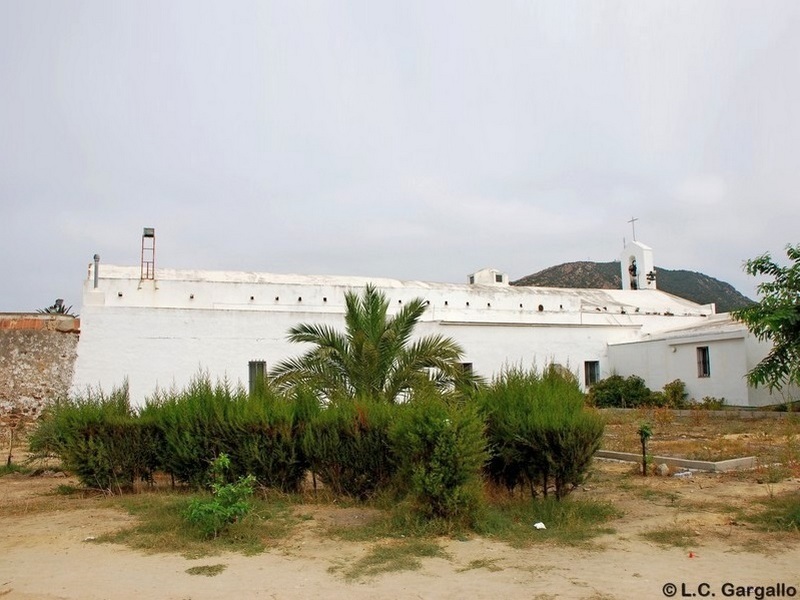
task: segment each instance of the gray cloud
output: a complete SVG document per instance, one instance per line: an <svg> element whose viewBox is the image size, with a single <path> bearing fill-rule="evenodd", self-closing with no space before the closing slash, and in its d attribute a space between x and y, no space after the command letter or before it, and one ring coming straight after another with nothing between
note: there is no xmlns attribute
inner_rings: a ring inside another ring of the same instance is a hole
<svg viewBox="0 0 800 600"><path fill-rule="evenodd" d="M141 226L156 226L158 264L171 267L352 274L453 281L482 266L498 266L515 278L567 260L615 258L636 215L638 238L655 248L657 265L707 272L753 296L755 283L741 272L742 260L797 241L799 173L795 145L800 136L800 39L796 34L800 11L795 2L445 2L439 3L291 2L122 2L34 0L0 4L0 199L4 221L3 310L31 310L48 305L57 295L78 306L85 267L96 251L109 263L137 264Z"/></svg>

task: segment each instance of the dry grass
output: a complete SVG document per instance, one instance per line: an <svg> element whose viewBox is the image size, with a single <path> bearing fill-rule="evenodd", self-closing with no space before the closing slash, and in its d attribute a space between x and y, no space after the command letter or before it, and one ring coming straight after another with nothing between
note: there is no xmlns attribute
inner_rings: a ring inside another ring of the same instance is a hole
<svg viewBox="0 0 800 600"><path fill-rule="evenodd" d="M788 474L800 474L800 417L791 413L783 418L747 418L710 416L707 411L695 410L688 416L679 416L673 411L657 408L625 412L607 411L608 420L602 447L608 450L639 453L641 449L638 428L643 421L651 422L653 434L648 443L648 452L653 455L670 456L697 460L718 461L755 455L760 465L781 464Z"/></svg>

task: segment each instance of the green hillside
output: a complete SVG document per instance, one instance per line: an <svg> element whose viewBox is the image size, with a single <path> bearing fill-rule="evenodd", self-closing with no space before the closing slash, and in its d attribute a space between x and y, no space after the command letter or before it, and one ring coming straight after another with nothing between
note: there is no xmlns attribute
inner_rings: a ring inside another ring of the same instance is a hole
<svg viewBox="0 0 800 600"><path fill-rule="evenodd" d="M670 270L656 267L657 285L659 290L702 304L715 303L717 312L726 312L744 307L753 301L741 294L732 285L701 273L684 270ZM572 288L621 289L620 262L601 262L579 261L554 266L511 282L511 285Z"/></svg>

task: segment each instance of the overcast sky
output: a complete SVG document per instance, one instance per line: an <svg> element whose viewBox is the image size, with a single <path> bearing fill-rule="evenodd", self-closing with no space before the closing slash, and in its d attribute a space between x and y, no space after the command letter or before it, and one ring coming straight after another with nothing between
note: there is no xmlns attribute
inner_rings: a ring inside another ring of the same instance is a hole
<svg viewBox="0 0 800 600"><path fill-rule="evenodd" d="M139 265L142 227L156 228L156 267L376 276L464 283L468 273L490 265L516 279L555 264L578 260L615 261L636 217L636 239L653 247L657 266L706 272L755 298L754 281L742 272L742 261L767 251L782 259L785 245L800 240L800 1L649 2L423 1L148 2L0 0L0 292L0 311L30 311L50 305L57 296L79 309L82 282L95 252L108 264Z"/></svg>

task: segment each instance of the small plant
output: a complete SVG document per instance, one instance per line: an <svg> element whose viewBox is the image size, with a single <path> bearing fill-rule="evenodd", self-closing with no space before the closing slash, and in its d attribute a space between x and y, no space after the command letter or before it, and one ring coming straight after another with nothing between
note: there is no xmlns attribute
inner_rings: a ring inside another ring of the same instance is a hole
<svg viewBox="0 0 800 600"><path fill-rule="evenodd" d="M247 500L253 493L255 478L251 475L239 478L235 483L225 483L226 472L230 469L230 459L223 453L212 462L210 472L213 482L211 486L213 498L209 499L195 499L190 502L183 515L186 520L199 528L205 537L211 537L215 538L229 526L243 517L250 511L251 507Z"/></svg>
<svg viewBox="0 0 800 600"><path fill-rule="evenodd" d="M24 433L26 422L24 415L16 410L12 409L10 413L4 416L0 421L0 425L2 425L9 431L9 442L8 453L6 463L6 467L10 469L12 465L13 448L18 434Z"/></svg>
<svg viewBox="0 0 800 600"><path fill-rule="evenodd" d="M723 410L725 403L725 398L718 398L707 396L702 398L701 403L693 405L693 407L702 410Z"/></svg>
<svg viewBox="0 0 800 600"><path fill-rule="evenodd" d="M665 427L671 425L675 420L675 414L673 409L666 407L658 407L653 410L653 419L656 425L661 427Z"/></svg>
<svg viewBox="0 0 800 600"><path fill-rule="evenodd" d="M66 306L63 299L59 298L55 300L54 304L43 309L37 309L37 313L42 314L55 314L75 317L78 316L72 313L72 306Z"/></svg>
<svg viewBox="0 0 800 600"><path fill-rule="evenodd" d="M648 457L647 454L647 442L652 435L652 425L648 422L644 422L640 424L638 431L640 438L642 450L642 472L643 476L647 476Z"/></svg>

